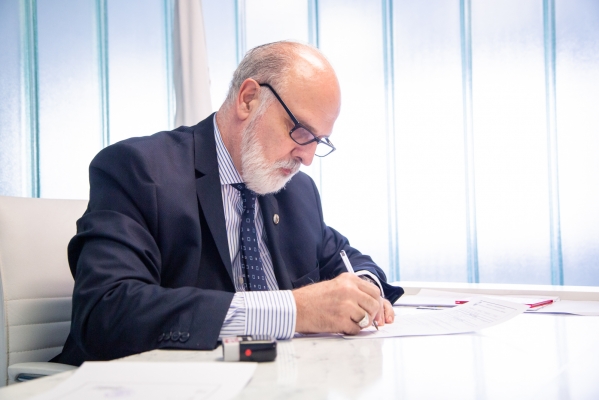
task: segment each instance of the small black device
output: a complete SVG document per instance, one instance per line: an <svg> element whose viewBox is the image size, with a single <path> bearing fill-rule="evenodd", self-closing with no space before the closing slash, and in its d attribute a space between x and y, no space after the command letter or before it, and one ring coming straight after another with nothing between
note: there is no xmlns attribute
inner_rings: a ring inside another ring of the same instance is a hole
<svg viewBox="0 0 599 400"><path fill-rule="evenodd" d="M256 362L273 361L276 357L277 353L276 348L277 341L269 335L239 335L241 336L228 337L222 338L223 355L224 361L249 361Z"/></svg>

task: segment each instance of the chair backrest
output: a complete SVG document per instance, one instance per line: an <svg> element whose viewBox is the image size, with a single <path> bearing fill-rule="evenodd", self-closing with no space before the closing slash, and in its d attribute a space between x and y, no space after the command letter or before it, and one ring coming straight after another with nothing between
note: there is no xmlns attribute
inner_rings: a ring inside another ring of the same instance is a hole
<svg viewBox="0 0 599 400"><path fill-rule="evenodd" d="M76 220L83 215L88 201L21 198L0 196L0 323L0 386L7 385L7 369L9 365L24 362L47 361L56 355L61 351L70 329L72 293L74 283L67 261L67 244L76 232Z"/></svg>

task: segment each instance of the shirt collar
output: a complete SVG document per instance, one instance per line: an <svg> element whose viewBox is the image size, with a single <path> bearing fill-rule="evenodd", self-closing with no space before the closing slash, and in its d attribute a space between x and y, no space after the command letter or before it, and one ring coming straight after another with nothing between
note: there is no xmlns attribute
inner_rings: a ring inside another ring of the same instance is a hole
<svg viewBox="0 0 599 400"><path fill-rule="evenodd" d="M223 141L216 121L216 112L213 118L214 128L214 132L216 144L218 166L220 181L221 185L233 184L238 183L243 183L243 179L237 170L229 153Z"/></svg>

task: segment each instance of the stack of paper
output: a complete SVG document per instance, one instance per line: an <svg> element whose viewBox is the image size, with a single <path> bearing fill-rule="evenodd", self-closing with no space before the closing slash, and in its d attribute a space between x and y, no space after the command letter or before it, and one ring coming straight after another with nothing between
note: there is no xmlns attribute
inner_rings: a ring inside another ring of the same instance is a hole
<svg viewBox="0 0 599 400"><path fill-rule="evenodd" d="M394 305L397 306L416 306L439 307L453 307L460 304L465 304L473 298L480 297L480 295L475 295L467 293L453 292L425 289L421 289L417 296L405 296L399 299ZM559 301L559 296L539 296L517 295L483 295L486 297L515 302L521 304L527 305L531 308L539 308L553 303Z"/></svg>
<svg viewBox="0 0 599 400"><path fill-rule="evenodd" d="M581 315L599 315L599 301L584 301L562 300L557 296L521 295L486 295L484 297L515 302L519 304L523 304L528 306L526 312L541 313L557 313ZM393 305L395 306L428 307L455 307L456 305L463 304L479 296L471 293L466 293L443 291L428 289L421 289L417 295L403 296Z"/></svg>

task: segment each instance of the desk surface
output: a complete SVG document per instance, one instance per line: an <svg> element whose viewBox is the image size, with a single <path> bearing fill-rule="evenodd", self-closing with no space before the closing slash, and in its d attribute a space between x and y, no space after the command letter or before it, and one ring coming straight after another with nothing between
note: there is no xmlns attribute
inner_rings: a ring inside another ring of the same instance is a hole
<svg viewBox="0 0 599 400"><path fill-rule="evenodd" d="M523 314L505 323L476 333L428 337L410 337L368 340L348 340L340 338L303 338L279 343L277 361L259 365L252 380L240 395L239 399L458 399L599 399L599 317L586 317L563 315L539 315ZM210 352L154 351L125 358L119 362L147 360L170 361L183 359L191 361L211 361L222 360L222 352L219 348ZM73 373L69 372L26 383L16 384L0 390L0 399L24 399L49 389ZM438 312L427 310L401 309L397 313Z"/></svg>

